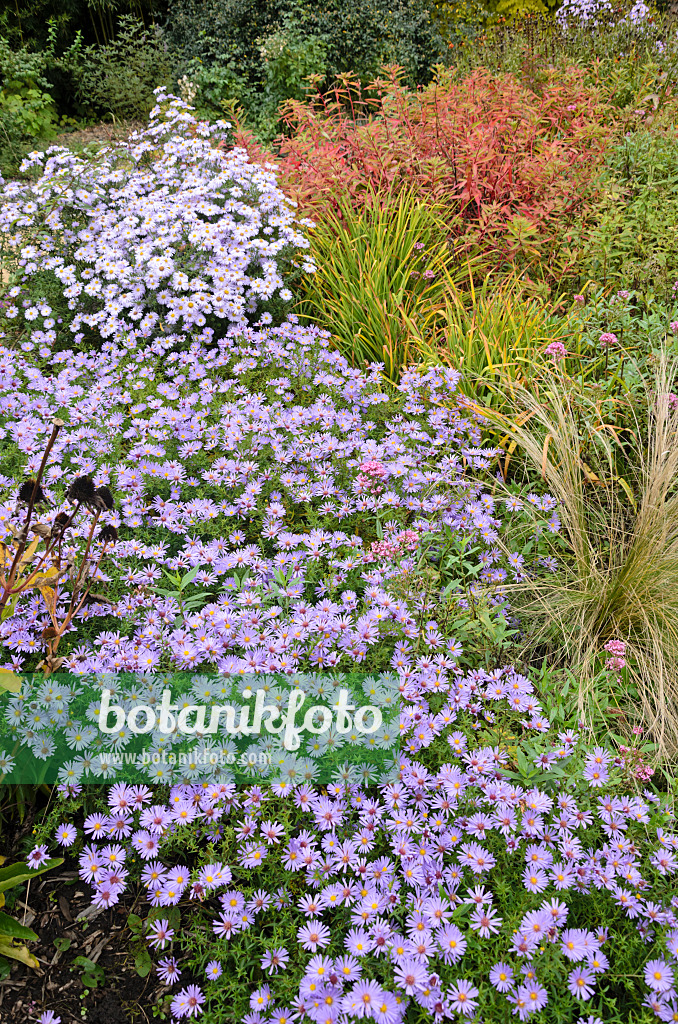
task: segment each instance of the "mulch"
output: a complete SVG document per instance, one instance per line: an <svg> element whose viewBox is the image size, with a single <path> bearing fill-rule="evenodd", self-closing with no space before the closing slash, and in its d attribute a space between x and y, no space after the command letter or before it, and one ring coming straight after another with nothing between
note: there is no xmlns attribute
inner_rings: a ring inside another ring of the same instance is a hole
<svg viewBox="0 0 678 1024"><path fill-rule="evenodd" d="M32 881L7 911L18 921L38 933L39 941L28 943L30 951L40 963L38 971L15 961L8 977L0 983L0 1024L28 1024L35 1021L41 1012L49 1009L61 1017L62 1024L142 1024L156 1020L151 1011L169 990L159 982L154 970L145 978L138 977L130 944L133 938L126 924L128 914L139 910L134 893L125 893L119 904L107 910L91 905L89 885L79 879L75 860L67 859L62 867ZM82 955L103 969L105 980L95 988L88 989L82 980L83 967L73 967L73 960ZM57 949L54 940L70 940L68 949ZM13 849L7 863L18 860L17 851ZM3 841L3 854L9 850Z"/></svg>

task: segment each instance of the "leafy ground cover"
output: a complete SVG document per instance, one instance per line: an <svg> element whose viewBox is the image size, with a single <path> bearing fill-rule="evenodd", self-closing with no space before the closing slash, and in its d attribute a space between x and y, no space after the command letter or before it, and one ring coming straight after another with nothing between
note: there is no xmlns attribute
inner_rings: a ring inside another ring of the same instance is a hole
<svg viewBox="0 0 678 1024"><path fill-rule="evenodd" d="M644 49L644 72L626 55L628 99L610 66L579 60L574 42L548 65L511 66L522 44L516 35L482 71L469 59L464 78L442 69L417 93L392 71L369 91L367 75L288 106L288 138L270 152L240 125L200 119L187 102L159 89L148 126L99 150L33 152L0 194L5 281L0 310L0 637L0 761L4 856L0 872L0 1013L45 1024L199 1019L230 1024L531 1020L551 1024L616 1024L678 1019L678 837L675 826L675 642L676 288L670 227L675 143L669 73L650 122L630 119L633 88L654 70L648 40L614 14L616 38Z"/></svg>

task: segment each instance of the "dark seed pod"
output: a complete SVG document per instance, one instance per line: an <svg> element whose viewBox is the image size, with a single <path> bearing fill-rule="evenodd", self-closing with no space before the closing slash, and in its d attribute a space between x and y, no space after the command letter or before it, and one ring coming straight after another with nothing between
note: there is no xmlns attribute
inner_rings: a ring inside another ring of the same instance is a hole
<svg viewBox="0 0 678 1024"><path fill-rule="evenodd" d="M104 525L99 534L99 540L104 543L115 543L118 539L118 532L115 526L109 525Z"/></svg>
<svg viewBox="0 0 678 1024"><path fill-rule="evenodd" d="M72 502L91 504L95 503L96 492L94 482L90 476L79 476L74 479L67 490L67 499Z"/></svg>
<svg viewBox="0 0 678 1024"><path fill-rule="evenodd" d="M110 490L107 486L103 485L96 489L96 498L99 499L96 503L103 510L112 510L114 507L114 502L112 494Z"/></svg>
<svg viewBox="0 0 678 1024"><path fill-rule="evenodd" d="M71 517L65 512L59 512L55 518L52 528L53 535L60 536L64 531Z"/></svg>
<svg viewBox="0 0 678 1024"><path fill-rule="evenodd" d="M47 500L45 496L41 485L37 485L37 490L34 478L26 481L21 485L18 496L18 501L23 503L30 504L35 490L35 504L40 503L46 503Z"/></svg>

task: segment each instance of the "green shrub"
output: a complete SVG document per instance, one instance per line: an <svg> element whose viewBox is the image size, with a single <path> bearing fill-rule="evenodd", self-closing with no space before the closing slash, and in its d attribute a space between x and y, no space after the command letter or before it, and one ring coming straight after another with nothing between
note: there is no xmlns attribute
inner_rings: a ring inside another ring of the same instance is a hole
<svg viewBox="0 0 678 1024"><path fill-rule="evenodd" d="M103 47L89 46L83 52L83 59L77 72L76 91L78 98L98 115L113 115L121 119L145 118L154 103L153 91L156 87L169 85L172 79L172 61L155 31L145 29L141 21L130 15L120 17L118 35Z"/></svg>
<svg viewBox="0 0 678 1024"><path fill-rule="evenodd" d="M234 100L244 109L248 123L262 139L272 139L279 129L277 111L283 100L304 98L308 77L314 74L321 83L349 71L365 82L376 75L383 63L398 63L411 85L430 81L434 62L444 59L446 48L436 22L430 17L428 0L370 0L366 2L330 0L325 5L313 5L307 0L206 0L181 0L172 8L165 32L166 41L178 53L182 74L198 87L197 102L208 112L220 112Z"/></svg>
<svg viewBox="0 0 678 1024"><path fill-rule="evenodd" d="M30 52L25 46L14 52L5 38L0 37L0 172L11 173L21 159L32 140L36 138L47 140L55 134L56 107L50 93L50 85L45 76L46 54Z"/></svg>
<svg viewBox="0 0 678 1024"><path fill-rule="evenodd" d="M601 182L601 199L588 223L579 225L573 230L575 248L580 251L579 264L582 285L590 278L604 287L630 287L641 292L647 302L668 297L678 271L678 136L675 131L658 134L647 128L641 128L627 137L607 155L607 167Z"/></svg>
<svg viewBox="0 0 678 1024"><path fill-rule="evenodd" d="M353 72L365 83L376 75L383 64L397 64L405 70L408 85L427 84L433 76L432 66L445 59L447 48L427 0L328 0L321 4L308 6L300 23L304 33L320 36L326 42L328 74L333 77L346 72Z"/></svg>

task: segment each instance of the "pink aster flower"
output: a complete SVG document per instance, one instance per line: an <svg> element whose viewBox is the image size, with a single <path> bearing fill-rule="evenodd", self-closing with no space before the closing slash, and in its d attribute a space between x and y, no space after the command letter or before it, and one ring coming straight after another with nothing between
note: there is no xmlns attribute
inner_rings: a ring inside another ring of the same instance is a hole
<svg viewBox="0 0 678 1024"><path fill-rule="evenodd" d="M35 847L29 854L26 859L27 866L33 870L37 869L43 865L49 858L47 852L47 845L41 845Z"/></svg>
<svg viewBox="0 0 678 1024"><path fill-rule="evenodd" d="M170 928L168 919L153 920L149 926L150 935L147 935L147 941L151 947L155 948L164 949L166 944L170 942L174 935L174 930Z"/></svg>
<svg viewBox="0 0 678 1024"><path fill-rule="evenodd" d="M195 985L191 985L181 991L173 998L171 1005L171 1012L177 1017L184 1017L197 1016L204 1011L201 1004L205 1002L205 997L200 988Z"/></svg>

